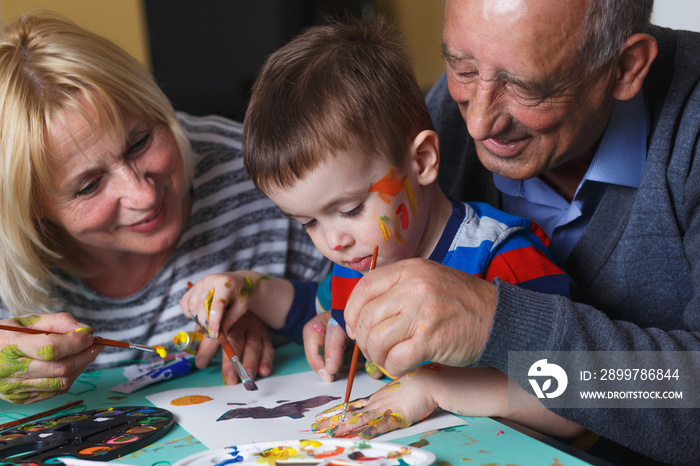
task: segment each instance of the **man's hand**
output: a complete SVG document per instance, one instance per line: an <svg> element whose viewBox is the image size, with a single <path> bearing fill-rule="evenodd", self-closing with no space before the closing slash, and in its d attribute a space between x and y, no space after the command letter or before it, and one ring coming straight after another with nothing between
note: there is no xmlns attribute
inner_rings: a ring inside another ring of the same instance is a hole
<svg viewBox="0 0 700 466"><path fill-rule="evenodd" d="M394 376L399 376L427 360L453 366L464 366L472 364L479 356L487 340L496 306L497 292L494 284L457 270L426 259L409 259L378 268L361 279L350 296L344 314L349 336L355 338L366 357L384 368Z"/></svg>

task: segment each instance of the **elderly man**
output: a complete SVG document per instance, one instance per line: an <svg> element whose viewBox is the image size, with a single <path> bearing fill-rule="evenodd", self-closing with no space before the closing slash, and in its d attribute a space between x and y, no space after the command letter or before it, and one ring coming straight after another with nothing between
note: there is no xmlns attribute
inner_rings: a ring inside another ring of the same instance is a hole
<svg viewBox="0 0 700 466"><path fill-rule="evenodd" d="M580 286L574 300L532 293L499 281L492 283L426 261L411 260L380 268L362 279L347 304L345 316L350 336L356 338L366 357L398 375L426 359L451 365L495 367L507 373L509 351L615 351L700 350L700 165L693 162L700 147L700 34L647 26L654 2L650 0L446 0L443 38L446 73L427 98L441 141L441 182L446 191L459 199L486 200L509 212L534 219L549 234L559 256ZM692 463L700 456L700 419L692 409L629 408L625 409L552 409L557 413L643 455L670 463Z"/></svg>

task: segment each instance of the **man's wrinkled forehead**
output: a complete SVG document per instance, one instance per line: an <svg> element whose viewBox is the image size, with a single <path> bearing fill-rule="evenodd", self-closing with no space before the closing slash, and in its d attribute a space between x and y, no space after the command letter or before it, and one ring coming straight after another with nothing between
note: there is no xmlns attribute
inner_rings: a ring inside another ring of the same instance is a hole
<svg viewBox="0 0 700 466"><path fill-rule="evenodd" d="M584 36L584 26L588 0L558 0L554 2L547 0L446 0L443 36L443 49L448 59L467 59L505 69L529 69L537 74L537 67L554 68L559 73L569 74L573 68L579 68L579 48Z"/></svg>

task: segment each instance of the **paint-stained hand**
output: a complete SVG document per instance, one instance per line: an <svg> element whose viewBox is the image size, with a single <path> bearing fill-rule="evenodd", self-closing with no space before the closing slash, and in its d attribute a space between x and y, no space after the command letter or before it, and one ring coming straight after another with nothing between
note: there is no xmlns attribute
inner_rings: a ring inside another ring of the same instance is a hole
<svg viewBox="0 0 700 466"><path fill-rule="evenodd" d="M209 275L192 286L182 298L180 304L184 314L192 318L204 331L209 338L204 338L197 351L195 363L200 369L207 366L217 351L219 343L216 338L221 331L226 335L236 354L249 374L254 378L258 375L265 376L271 372L274 350L270 337L270 325L279 328L283 326L294 295L294 289L289 281L250 271L239 271ZM222 360L222 378L226 384L234 384L238 382L237 374L230 360L225 356Z"/></svg>
<svg viewBox="0 0 700 466"><path fill-rule="evenodd" d="M344 314L349 336L355 337L364 355L394 375L400 375L427 360L455 366L471 365L478 357L486 343L493 318L497 298L496 285L468 274L426 259L409 259L378 268L361 279L350 296Z"/></svg>
<svg viewBox="0 0 700 466"><path fill-rule="evenodd" d="M274 347L271 340L269 327L256 316L248 312L241 317L234 325L228 328L227 333L228 339L249 375L255 380L258 376L269 376L272 370L274 357ZM224 357L222 363L222 378L226 384L231 385L238 382L238 374L229 359Z"/></svg>
<svg viewBox="0 0 700 466"><path fill-rule="evenodd" d="M331 316L330 311L317 315L305 324L303 331L304 348L307 360L311 368L325 381L332 382L343 364L345 350L349 341L345 332Z"/></svg>
<svg viewBox="0 0 700 466"><path fill-rule="evenodd" d="M435 364L431 364L411 370L405 375L389 383L368 398L358 400L349 404L344 423L340 421L343 404L336 406L317 415L316 422L312 426L313 431L319 433L324 432L331 437L350 437L358 436L364 439L370 439L382 434L398 429L405 428L423 419L429 415L438 407L438 403L433 397L434 390L431 388L437 378L434 376L440 372L442 366Z"/></svg>
<svg viewBox="0 0 700 466"><path fill-rule="evenodd" d="M36 335L0 330L0 398L13 403L26 404L43 400L67 392L71 385L90 363L94 361L101 348L93 344L92 329L78 322L68 313L30 315L0 321L4 325L33 328L57 333L49 335Z"/></svg>
<svg viewBox="0 0 700 466"><path fill-rule="evenodd" d="M216 339L218 335L224 315L231 325L239 319L244 313L248 311L250 302L255 293L256 285L262 280L271 279L267 276L254 272L244 271L210 274L190 287L180 300L180 305L183 313L200 325L209 337Z"/></svg>

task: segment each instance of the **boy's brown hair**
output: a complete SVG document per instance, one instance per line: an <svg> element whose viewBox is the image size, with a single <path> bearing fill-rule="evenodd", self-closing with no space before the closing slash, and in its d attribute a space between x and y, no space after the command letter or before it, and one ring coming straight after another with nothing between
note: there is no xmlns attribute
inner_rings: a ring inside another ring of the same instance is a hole
<svg viewBox="0 0 700 466"><path fill-rule="evenodd" d="M243 129L243 150L246 169L257 188L264 192L279 188L288 188L331 155L358 148L369 160L380 156L398 171L403 170L409 144L421 130L434 129L422 92L415 79L410 59L401 42L401 36L389 21L383 17L374 16L345 23L334 21L327 24L311 27L269 57L259 72L252 89Z"/></svg>

